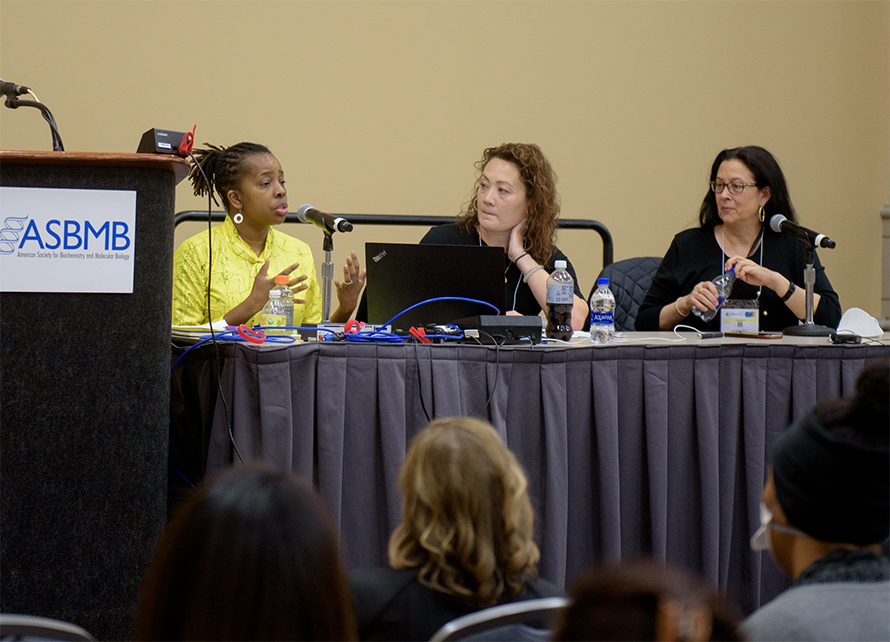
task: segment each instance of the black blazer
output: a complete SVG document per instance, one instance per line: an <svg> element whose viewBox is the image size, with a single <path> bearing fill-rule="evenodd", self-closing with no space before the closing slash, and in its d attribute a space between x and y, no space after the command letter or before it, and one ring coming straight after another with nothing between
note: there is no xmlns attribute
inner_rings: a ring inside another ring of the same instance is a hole
<svg viewBox="0 0 890 642"><path fill-rule="evenodd" d="M438 629L455 618L480 610L467 605L450 596L423 585L416 578L416 571L412 569L400 570L385 568L354 569L350 574L360 640L429 640ZM552 584L543 580L530 580L526 585L526 590L514 601L559 596L561 592Z"/></svg>

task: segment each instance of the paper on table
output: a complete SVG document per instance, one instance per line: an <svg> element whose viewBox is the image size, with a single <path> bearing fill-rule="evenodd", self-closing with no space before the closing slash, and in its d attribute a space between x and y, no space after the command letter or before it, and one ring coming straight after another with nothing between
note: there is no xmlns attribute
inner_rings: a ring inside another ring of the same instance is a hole
<svg viewBox="0 0 890 642"><path fill-rule="evenodd" d="M204 334L210 332L211 324L203 324L199 325L172 325L172 331L176 333L187 334ZM212 324L213 330L217 332L222 332L227 330L227 322L223 319Z"/></svg>

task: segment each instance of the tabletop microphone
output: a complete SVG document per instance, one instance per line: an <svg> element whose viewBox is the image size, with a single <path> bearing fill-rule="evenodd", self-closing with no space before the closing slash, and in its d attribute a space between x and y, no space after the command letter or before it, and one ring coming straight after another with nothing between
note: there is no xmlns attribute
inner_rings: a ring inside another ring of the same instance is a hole
<svg viewBox="0 0 890 642"><path fill-rule="evenodd" d="M770 226L772 230L778 233L785 233L796 237L809 243L814 247L819 247L831 249L836 247L836 243L823 234L818 233L801 226L796 223L789 220L782 214L774 214L770 220Z"/></svg>
<svg viewBox="0 0 890 642"><path fill-rule="evenodd" d="M352 231L353 225L346 219L329 214L316 209L312 205L307 203L300 206L296 214L298 219L304 223L312 223L324 230L330 232L347 232Z"/></svg>
<svg viewBox="0 0 890 642"><path fill-rule="evenodd" d="M17 85L12 83L9 83L0 78L0 92L4 96L11 98L14 98L28 93L31 91L29 87Z"/></svg>

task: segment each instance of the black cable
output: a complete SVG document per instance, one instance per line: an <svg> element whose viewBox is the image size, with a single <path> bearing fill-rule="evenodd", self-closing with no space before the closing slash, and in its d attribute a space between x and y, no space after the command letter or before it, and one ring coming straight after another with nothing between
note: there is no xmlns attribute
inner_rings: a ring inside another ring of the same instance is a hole
<svg viewBox="0 0 890 642"><path fill-rule="evenodd" d="M4 104L11 109L16 109L22 106L34 107L39 109L44 119L50 126L53 143L53 147L54 151L64 151L64 147L55 121L49 109L39 101L23 100L13 96L9 96Z"/></svg>
<svg viewBox="0 0 890 642"><path fill-rule="evenodd" d="M890 354L890 346L882 340L875 339L868 337L863 337L861 338L864 343L871 345L876 344L885 347Z"/></svg>
<svg viewBox="0 0 890 642"><path fill-rule="evenodd" d="M486 411L488 411L491 402L495 393L497 387L499 375L499 352L500 346L495 338L491 334L479 329L479 333L489 337L494 345L496 353L495 372L494 384L493 385L485 406Z"/></svg>
<svg viewBox="0 0 890 642"><path fill-rule="evenodd" d="M219 348L219 344L213 327L211 307L211 289L213 260L211 215L212 205L212 187L202 167L190 150L189 156L203 177L208 193L208 268L207 295L207 315L211 336L211 340L215 348L216 358L218 393L223 404L225 421L233 450L242 464L245 463L235 441L232 427L229 418L227 403L223 390L221 378L222 372L222 359Z"/></svg>
<svg viewBox="0 0 890 642"><path fill-rule="evenodd" d="M426 418L428 424L431 420L430 416L425 404L424 399L421 374L420 362L418 350L418 345L420 342L415 339L414 344L414 349L417 372L420 401L422 409Z"/></svg>

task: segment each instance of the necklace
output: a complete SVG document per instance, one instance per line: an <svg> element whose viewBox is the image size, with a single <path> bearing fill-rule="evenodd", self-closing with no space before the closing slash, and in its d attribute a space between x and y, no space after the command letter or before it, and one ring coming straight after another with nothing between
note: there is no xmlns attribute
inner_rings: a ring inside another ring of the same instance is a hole
<svg viewBox="0 0 890 642"><path fill-rule="evenodd" d="M757 237L745 257L748 258L756 246L759 241L760 244L760 250L759 265L763 266L763 244L764 246L763 236L764 230L762 226L761 229ZM723 255L721 267L721 272L724 268L725 264L725 259L729 257L726 253L727 244L725 234L725 224L722 229L722 233L723 237L721 250ZM762 285L758 287L757 295L755 300L758 301L761 295L763 286Z"/></svg>
<svg viewBox="0 0 890 642"><path fill-rule="evenodd" d="M519 287L523 282L520 273L520 278L518 278L516 286L514 290L513 299L513 303L511 309L515 311ZM506 266L504 271L505 281L505 286L508 282L507 274L511 266L516 265L506 257ZM479 245L480 247L484 244L481 238L481 233L477 231Z"/></svg>

